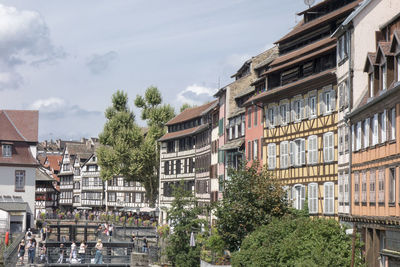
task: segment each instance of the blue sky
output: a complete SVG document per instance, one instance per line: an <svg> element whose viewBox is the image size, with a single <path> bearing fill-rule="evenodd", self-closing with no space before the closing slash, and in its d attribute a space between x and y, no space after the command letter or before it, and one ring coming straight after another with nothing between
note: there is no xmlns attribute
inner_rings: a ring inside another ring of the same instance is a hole
<svg viewBox="0 0 400 267"><path fill-rule="evenodd" d="M153 85L159 87L165 101L178 109L185 101L195 105L209 100L218 87L232 82L231 76L244 61L272 46L273 42L289 31L301 19L294 14L306 8L302 0L221 0L215 1L167 0L68 0L10 0L0 2L0 109L40 109L39 139L73 139L95 136L101 131L105 121L103 112L110 103L111 94L119 89L127 91L132 109L135 96L144 92L147 87Z"/></svg>

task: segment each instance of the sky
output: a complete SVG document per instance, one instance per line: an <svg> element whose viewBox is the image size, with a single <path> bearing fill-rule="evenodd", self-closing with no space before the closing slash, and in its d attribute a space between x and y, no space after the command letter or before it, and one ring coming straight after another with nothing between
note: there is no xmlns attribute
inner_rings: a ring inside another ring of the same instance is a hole
<svg viewBox="0 0 400 267"><path fill-rule="evenodd" d="M212 99L217 89L233 81L230 77L246 60L272 47L273 43L293 28L301 18L294 14L307 8L302 0L157 0L0 0L0 109L39 109L39 140L54 139L77 140L83 137L96 137L102 130L105 122L104 111L111 103L111 96L117 90L124 90L128 95L130 108L135 112L137 121L141 126L140 114L133 104L136 95L143 94L148 86L157 86L162 94L164 102L172 105L177 111L183 103L199 105Z"/></svg>

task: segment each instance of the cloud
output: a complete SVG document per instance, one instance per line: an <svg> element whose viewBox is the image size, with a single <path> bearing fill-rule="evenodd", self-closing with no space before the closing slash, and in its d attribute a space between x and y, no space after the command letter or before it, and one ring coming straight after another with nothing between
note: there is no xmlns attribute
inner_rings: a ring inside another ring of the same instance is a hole
<svg viewBox="0 0 400 267"><path fill-rule="evenodd" d="M23 80L22 76L17 71L17 67L23 64L37 65L44 62L49 62L66 55L61 48L56 48L52 43L50 39L50 32L43 17L38 12L26 10L19 10L14 7L7 6L0 4L0 90L9 89L16 89L22 84Z"/></svg>
<svg viewBox="0 0 400 267"><path fill-rule="evenodd" d="M117 59L118 55L118 53L114 51L110 51L106 53L101 55L95 54L90 57L87 62L86 65L88 67L92 74L96 74L94 75L100 74L104 72L110 67L111 63Z"/></svg>
<svg viewBox="0 0 400 267"><path fill-rule="evenodd" d="M245 54L231 54L233 55L229 55L225 60L225 64L236 69L240 68L246 61L252 57L251 55Z"/></svg>
<svg viewBox="0 0 400 267"><path fill-rule="evenodd" d="M178 94L178 100L182 103L187 103L191 105L200 105L204 103L213 99L213 96L216 90L211 88L205 87L194 84L189 86Z"/></svg>

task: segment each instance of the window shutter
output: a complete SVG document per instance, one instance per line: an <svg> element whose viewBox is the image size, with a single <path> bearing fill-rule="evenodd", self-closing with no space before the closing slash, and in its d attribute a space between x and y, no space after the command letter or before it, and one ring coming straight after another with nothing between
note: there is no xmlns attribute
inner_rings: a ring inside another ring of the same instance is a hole
<svg viewBox="0 0 400 267"><path fill-rule="evenodd" d="M296 208L297 199L297 195L296 188L294 187L292 187L292 200L293 208Z"/></svg>
<svg viewBox="0 0 400 267"><path fill-rule="evenodd" d="M285 168L286 166L285 167L284 156L284 144L282 141L280 144L280 168Z"/></svg>
<svg viewBox="0 0 400 267"><path fill-rule="evenodd" d="M300 114L298 115L301 120L305 118L304 111L304 99L301 99L300 102Z"/></svg>
<svg viewBox="0 0 400 267"><path fill-rule="evenodd" d="M290 109L290 104L288 103L284 105L286 105L286 123L290 123L291 122Z"/></svg>
<svg viewBox="0 0 400 267"><path fill-rule="evenodd" d="M321 115L325 114L325 103L323 97L323 93L319 93L319 100L318 98L319 104L319 115Z"/></svg>
<svg viewBox="0 0 400 267"><path fill-rule="evenodd" d="M335 90L331 90L330 92L331 100L331 110L334 111L336 110L336 92Z"/></svg>
<svg viewBox="0 0 400 267"><path fill-rule="evenodd" d="M366 149L369 145L370 133L369 135L370 131L370 120L368 117L365 121L364 128L364 146Z"/></svg>
<svg viewBox="0 0 400 267"><path fill-rule="evenodd" d="M329 142L328 140L328 136L325 134L323 137L323 146L324 158L324 162L327 162L328 160L328 146Z"/></svg>
<svg viewBox="0 0 400 267"><path fill-rule="evenodd" d="M277 126L279 122L278 120L279 116L278 117L279 111L278 106L274 106L273 109L274 110L273 113L274 113L273 120L273 126Z"/></svg>
<svg viewBox="0 0 400 267"><path fill-rule="evenodd" d="M301 205L300 209L303 209L304 208L305 196L305 187L303 184L301 187Z"/></svg>
<svg viewBox="0 0 400 267"><path fill-rule="evenodd" d="M269 109L267 109L267 116L265 117L266 127L266 128L270 128L271 122L270 123L271 110Z"/></svg>
<svg viewBox="0 0 400 267"><path fill-rule="evenodd" d="M301 139L300 143L301 147L301 165L305 165L305 139Z"/></svg>
<svg viewBox="0 0 400 267"><path fill-rule="evenodd" d="M273 169L277 168L276 167L276 144L272 144L272 155L273 153L272 157Z"/></svg>
<svg viewBox="0 0 400 267"><path fill-rule="evenodd" d="M318 195L317 191L318 189L318 185L315 183L310 183L308 187L308 198L309 204L308 202L309 209L309 213L312 214L318 213Z"/></svg>
<svg viewBox="0 0 400 267"><path fill-rule="evenodd" d="M309 109L309 98L308 96L305 100L304 111L304 119L310 118L309 117L309 112L310 114Z"/></svg>
<svg viewBox="0 0 400 267"><path fill-rule="evenodd" d="M381 125L381 129L382 143L385 142L386 142L387 138L386 139L387 135L387 112L385 109L382 115Z"/></svg>
<svg viewBox="0 0 400 267"><path fill-rule="evenodd" d="M295 105L295 101L291 101L291 120L293 123L296 119Z"/></svg>
<svg viewBox="0 0 400 267"><path fill-rule="evenodd" d="M295 143L292 141L290 141L289 146L289 166L294 166L294 157L295 147Z"/></svg>
<svg viewBox="0 0 400 267"><path fill-rule="evenodd" d="M308 164L312 164L313 163L312 158L313 154L312 156L312 137L310 137L312 136L308 137L307 144L307 160Z"/></svg>
<svg viewBox="0 0 400 267"><path fill-rule="evenodd" d="M352 141L351 139L352 147L352 151L355 151L355 127L354 123L351 127Z"/></svg>

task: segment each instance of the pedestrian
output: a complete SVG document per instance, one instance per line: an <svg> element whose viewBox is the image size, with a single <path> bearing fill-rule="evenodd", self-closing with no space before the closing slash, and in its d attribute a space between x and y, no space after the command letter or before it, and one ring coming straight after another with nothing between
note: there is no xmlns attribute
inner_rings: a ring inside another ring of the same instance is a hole
<svg viewBox="0 0 400 267"><path fill-rule="evenodd" d="M33 235L32 238L32 239L28 241L28 246L27 244L28 250L28 263L32 263L32 264L34 263L36 248L36 241Z"/></svg>
<svg viewBox="0 0 400 267"><path fill-rule="evenodd" d="M25 242L26 241L22 240L21 241L18 248L18 257L20 261L20 264L23 265L23 263L25 252Z"/></svg>
<svg viewBox="0 0 400 267"><path fill-rule="evenodd" d="M26 241L27 241L31 240L32 236L31 228L28 228L28 232L27 230L25 237Z"/></svg>
<svg viewBox="0 0 400 267"><path fill-rule="evenodd" d="M75 241L72 241L70 252L70 256L69 258L70 264L73 259L75 259L76 261L77 257L77 250L76 252L77 247Z"/></svg>
<svg viewBox="0 0 400 267"><path fill-rule="evenodd" d="M132 233L131 237L131 241L133 244L133 248L135 248L135 245L136 237L134 233Z"/></svg>
<svg viewBox="0 0 400 267"><path fill-rule="evenodd" d="M148 251L148 242L146 238L147 237L144 237L143 242L142 252L145 253L149 252Z"/></svg>
<svg viewBox="0 0 400 267"><path fill-rule="evenodd" d="M47 254L46 256L47 249L44 243L40 242L39 246L40 250L40 262L43 263L47 263Z"/></svg>
<svg viewBox="0 0 400 267"><path fill-rule="evenodd" d="M108 230L109 234L109 242L111 242L113 233L114 225L112 224L111 223Z"/></svg>
<svg viewBox="0 0 400 267"><path fill-rule="evenodd" d="M103 245L101 239L98 239L97 244L95 246L96 251L95 258L95 264L100 264L104 263L102 261L103 256L102 253Z"/></svg>
<svg viewBox="0 0 400 267"><path fill-rule="evenodd" d="M64 259L65 250L64 245L65 244L60 244L59 253L59 258L57 262L58 263L63 263Z"/></svg>
<svg viewBox="0 0 400 267"><path fill-rule="evenodd" d="M86 246L85 241L82 241L79 248L78 254L82 264L85 263L86 252L87 244Z"/></svg>
<svg viewBox="0 0 400 267"><path fill-rule="evenodd" d="M46 241L47 235L47 227L43 227L41 231L42 231L42 240L45 241Z"/></svg>

